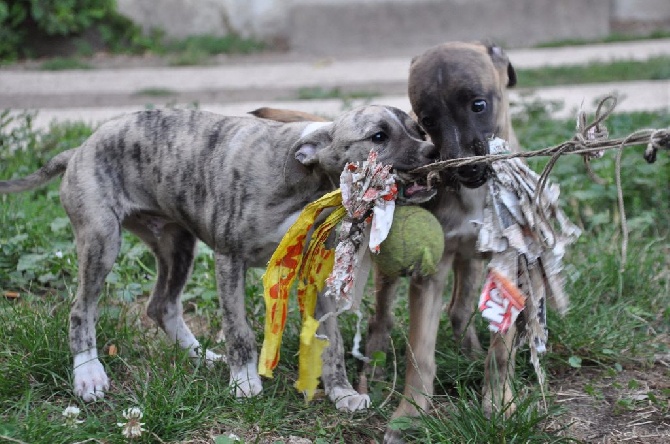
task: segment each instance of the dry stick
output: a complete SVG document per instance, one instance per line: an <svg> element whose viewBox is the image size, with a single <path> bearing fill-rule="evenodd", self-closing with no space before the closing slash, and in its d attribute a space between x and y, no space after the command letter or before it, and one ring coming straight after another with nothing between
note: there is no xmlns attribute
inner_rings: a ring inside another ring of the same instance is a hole
<svg viewBox="0 0 670 444"><path fill-rule="evenodd" d="M383 402L379 405L379 410L382 410L384 406L388 403L391 397L395 392L397 381L398 372L397 371L397 361L396 350L394 346L393 338L390 338L390 342L393 355L393 374L392 385L388 395Z"/></svg>
<svg viewBox="0 0 670 444"><path fill-rule="evenodd" d="M670 149L670 129L641 129L623 138L609 139L606 131L599 126L612 114L617 103L617 98L612 95L602 99L597 108L595 119L591 124L587 125L584 111L579 113L577 131L573 139L552 147L531 151L483 155L448 160L437 162L412 170L412 174L426 174L433 175L446 169L479 163L489 164L496 161L518 158L551 157L541 174L535 196L534 201L538 206L541 194L550 173L559 157L565 154L580 154L584 156L589 171L588 161L590 157L597 156L606 150L618 149L615 167L617 193L619 210L621 214L622 243L621 256L621 272L625 269L628 239L628 234L621 183L621 155L624 147L647 145L644 156L647 161L651 163L655 161L657 151L661 149ZM591 171L589 175L593 178L597 177Z"/></svg>

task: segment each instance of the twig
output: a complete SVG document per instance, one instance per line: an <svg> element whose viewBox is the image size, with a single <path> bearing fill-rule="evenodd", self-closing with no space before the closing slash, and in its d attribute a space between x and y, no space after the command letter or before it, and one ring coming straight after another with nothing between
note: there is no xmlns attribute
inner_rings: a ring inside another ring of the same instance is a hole
<svg viewBox="0 0 670 444"><path fill-rule="evenodd" d="M380 410L388 403L395 392L396 385L397 381L398 372L397 371L397 358L393 340L394 339L390 338L390 342L393 355L393 376L392 385L387 396L381 404L380 403L379 410Z"/></svg>
<svg viewBox="0 0 670 444"><path fill-rule="evenodd" d="M656 159L657 150L670 149L670 129L641 129L623 138L609 139L607 131L601 124L612 114L617 103L617 98L613 95L603 98L597 108L594 121L587 125L585 112L578 113L576 134L572 139L555 146L533 151L493 154L445 160L412 170L410 174L426 174L430 176L444 170L479 163L489 164L496 161L518 158L551 157L541 174L534 200L536 205L540 205L539 199L547 182L549 174L560 157L566 154L579 154L583 156L587 170L591 178L598 183L602 183L601 179L596 176L590 168L589 162L590 158L599 156L605 150L617 149L615 172L618 206L620 214L622 237L620 275L625 271L628 241L628 230L623 198L621 175L621 157L624 148L633 146L646 145L644 157L648 163L653 163ZM623 283L620 278L619 286L621 291Z"/></svg>
<svg viewBox="0 0 670 444"><path fill-rule="evenodd" d="M663 148L670 149L670 129L641 129L624 138L600 140L579 140L573 139L552 147L531 151L512 153L491 154L479 156L473 156L436 162L410 171L411 174L419 174L459 167L477 163L484 163L489 164L496 161L517 158L550 157L566 154L593 154L604 150L617 149L633 146L648 145L644 158L648 156L647 151L656 151ZM647 159L651 164L656 157L651 160Z"/></svg>

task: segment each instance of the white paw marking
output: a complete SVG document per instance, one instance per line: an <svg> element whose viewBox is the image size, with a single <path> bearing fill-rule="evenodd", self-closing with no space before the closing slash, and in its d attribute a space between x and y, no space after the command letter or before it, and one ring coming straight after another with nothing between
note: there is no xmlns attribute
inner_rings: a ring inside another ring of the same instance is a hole
<svg viewBox="0 0 670 444"><path fill-rule="evenodd" d="M230 384L231 390L234 389L236 398L246 398L256 396L262 392L262 383L256 369L258 365L255 363L250 363L235 372L231 367L231 373Z"/></svg>
<svg viewBox="0 0 670 444"><path fill-rule="evenodd" d="M365 394L361 394L350 388L335 387L330 391L328 395L331 401L335 403L336 408L341 411L354 412L366 409L370 407L370 400L369 396Z"/></svg>
<svg viewBox="0 0 670 444"><path fill-rule="evenodd" d="M77 354L74 358L74 367L73 371L74 377L74 390L76 395L80 397L86 402L90 402L104 398L105 391L109 389L110 383L102 365L97 357L97 351L87 351Z"/></svg>
<svg viewBox="0 0 670 444"><path fill-rule="evenodd" d="M215 365L216 362L223 362L223 363L227 362L226 356L218 354L209 350L205 350L205 359L207 367L211 367Z"/></svg>

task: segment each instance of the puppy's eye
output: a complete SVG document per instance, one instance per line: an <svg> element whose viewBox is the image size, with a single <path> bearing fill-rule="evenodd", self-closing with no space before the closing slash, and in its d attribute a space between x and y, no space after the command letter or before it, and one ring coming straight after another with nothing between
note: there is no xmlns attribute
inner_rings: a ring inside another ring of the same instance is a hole
<svg viewBox="0 0 670 444"><path fill-rule="evenodd" d="M485 100L481 99L477 99L472 102L471 109L474 113L480 113L484 112L487 108L487 103Z"/></svg>
<svg viewBox="0 0 670 444"><path fill-rule="evenodd" d="M436 125L435 121L431 118L429 117L425 117L421 119L421 123L424 128L429 129L435 127Z"/></svg>
<svg viewBox="0 0 670 444"><path fill-rule="evenodd" d="M370 139L373 143L380 144L385 142L388 140L388 136L385 132L381 131L379 131L371 136Z"/></svg>

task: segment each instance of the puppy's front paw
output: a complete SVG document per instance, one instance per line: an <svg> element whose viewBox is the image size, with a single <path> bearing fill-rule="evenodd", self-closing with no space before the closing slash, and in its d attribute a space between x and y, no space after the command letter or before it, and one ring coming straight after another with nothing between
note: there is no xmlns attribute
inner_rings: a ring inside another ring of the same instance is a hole
<svg viewBox="0 0 670 444"><path fill-rule="evenodd" d="M262 389L262 383L259 377L254 378L246 379L237 379L231 382L231 388L234 388L236 398L247 398L251 397L256 396L261 393Z"/></svg>
<svg viewBox="0 0 670 444"><path fill-rule="evenodd" d="M234 390L236 398L246 398L256 396L262 392L262 383L260 378L256 371L256 364L252 363L235 372L231 369L231 375L230 384L231 390Z"/></svg>
<svg viewBox="0 0 670 444"><path fill-rule="evenodd" d="M76 395L80 397L86 402L90 402L104 398L105 391L109 389L109 380L100 361L96 358L84 360L78 355L75 359L74 376L74 390Z"/></svg>
<svg viewBox="0 0 670 444"><path fill-rule="evenodd" d="M341 411L353 412L369 408L370 404L370 397L366 394L361 394L352 389L348 388L335 387L328 394L331 401L335 403L336 408Z"/></svg>

